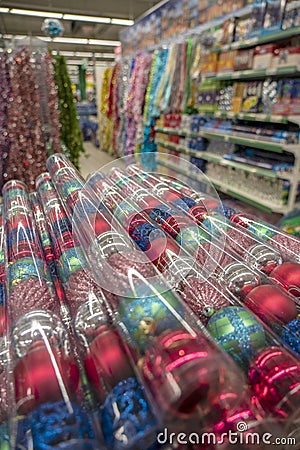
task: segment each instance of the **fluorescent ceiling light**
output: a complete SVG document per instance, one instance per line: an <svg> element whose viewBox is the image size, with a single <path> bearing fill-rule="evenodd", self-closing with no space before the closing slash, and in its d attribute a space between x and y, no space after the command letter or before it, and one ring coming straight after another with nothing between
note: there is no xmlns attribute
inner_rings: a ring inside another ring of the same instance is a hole
<svg viewBox="0 0 300 450"><path fill-rule="evenodd" d="M83 63L83 61L81 60L67 60L66 63L67 65L72 66L82 65ZM88 62L87 65L92 66L95 64L92 62Z"/></svg>
<svg viewBox="0 0 300 450"><path fill-rule="evenodd" d="M53 42L62 43L79 44L88 44L88 39L80 38L71 38L63 37L59 37L57 38L53 38Z"/></svg>
<svg viewBox="0 0 300 450"><path fill-rule="evenodd" d="M10 13L13 14L23 15L39 17L52 18L62 19L63 18L63 14L62 13L58 13L43 11L28 10L24 9L20 9L12 8L14 9L10 9Z"/></svg>
<svg viewBox="0 0 300 450"><path fill-rule="evenodd" d="M133 20L125 19L112 18L111 20L111 24L118 25L128 26L132 26L134 23L134 21Z"/></svg>
<svg viewBox="0 0 300 450"><path fill-rule="evenodd" d="M0 13L8 13L9 12L9 8L4 7L0 7Z"/></svg>
<svg viewBox="0 0 300 450"><path fill-rule="evenodd" d="M75 52L69 51L62 51L61 50L60 55L67 57L73 57L75 56Z"/></svg>
<svg viewBox="0 0 300 450"><path fill-rule="evenodd" d="M79 57L91 58L93 57L93 53L91 52L76 52L74 55L74 56Z"/></svg>
<svg viewBox="0 0 300 450"><path fill-rule="evenodd" d="M121 45L120 41L106 40L89 39L88 42L91 45L110 46L117 46Z"/></svg>
<svg viewBox="0 0 300 450"><path fill-rule="evenodd" d="M105 23L110 24L111 22L111 18L92 16L79 15L69 14L64 14L63 17L64 20L81 21L88 22L101 23Z"/></svg>
<svg viewBox="0 0 300 450"><path fill-rule="evenodd" d="M95 57L98 58L110 58L115 59L115 54L113 53L95 53Z"/></svg>

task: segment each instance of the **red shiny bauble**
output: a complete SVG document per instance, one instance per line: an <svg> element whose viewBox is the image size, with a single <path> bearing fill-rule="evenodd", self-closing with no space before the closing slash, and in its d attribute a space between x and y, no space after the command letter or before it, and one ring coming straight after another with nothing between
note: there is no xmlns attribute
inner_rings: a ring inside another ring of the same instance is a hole
<svg viewBox="0 0 300 450"><path fill-rule="evenodd" d="M172 239L168 237L163 238L158 238L152 241L149 248L145 252L147 256L158 269L163 272L168 268L171 262L180 252L180 248L178 244Z"/></svg>
<svg viewBox="0 0 300 450"><path fill-rule="evenodd" d="M162 195L164 200L169 203L172 203L178 200L179 199L181 199L181 194L175 192L175 191L170 190L168 191L164 191Z"/></svg>
<svg viewBox="0 0 300 450"><path fill-rule="evenodd" d="M5 332L6 334L7 328L7 316L5 312L5 308L2 304L0 307L0 337L4 335Z"/></svg>
<svg viewBox="0 0 300 450"><path fill-rule="evenodd" d="M95 235L98 236L110 231L111 230L111 226L109 222L109 219L104 216L103 216L100 214L96 214L94 224Z"/></svg>
<svg viewBox="0 0 300 450"><path fill-rule="evenodd" d="M300 297L300 264L292 262L287 262L280 265L271 273L270 277L280 284L283 288L291 294L297 297Z"/></svg>
<svg viewBox="0 0 300 450"><path fill-rule="evenodd" d="M79 384L79 370L77 366L71 358L65 355L59 353L57 349L51 347L51 356L43 341L40 341L33 344L26 356L19 360L16 365L13 372L15 389L15 395L18 414L25 415L32 411L39 405L46 402L57 401L63 398L62 389L66 389L68 395L72 397L78 388ZM53 364L53 358L57 365L55 370Z"/></svg>
<svg viewBox="0 0 300 450"><path fill-rule="evenodd" d="M220 204L220 200L219 202L216 200L212 198L202 199L202 203L206 208L210 209L214 209L221 205Z"/></svg>
<svg viewBox="0 0 300 450"><path fill-rule="evenodd" d="M251 366L249 372L249 379L251 390L253 404L261 408L268 413L283 418L300 418L300 361L282 347L269 347L260 353Z"/></svg>
<svg viewBox="0 0 300 450"><path fill-rule="evenodd" d="M140 207L146 210L150 210L161 205L160 200L153 196L149 194L148 196L144 196L141 201L137 200L138 203Z"/></svg>
<svg viewBox="0 0 300 450"><path fill-rule="evenodd" d="M288 323L297 317L297 309L295 304L291 298L282 290L279 287L271 285L263 285L257 287L250 292L245 299L245 305L252 311L264 320L282 323Z"/></svg>
<svg viewBox="0 0 300 450"><path fill-rule="evenodd" d="M195 221L200 224L208 217L208 213L206 208L204 207L206 206L198 206L200 205L190 208L189 213L190 214L194 217Z"/></svg>
<svg viewBox="0 0 300 450"><path fill-rule="evenodd" d="M187 228L191 225L191 221L188 217L177 215L176 216L172 216L167 219L162 225L163 230L174 238L176 238L180 232L181 232L186 228Z"/></svg>
<svg viewBox="0 0 300 450"><path fill-rule="evenodd" d="M104 400L108 392L122 380L126 379L133 376L133 370L130 364L126 348L125 347L118 332L109 328L104 325L97 330L97 336L90 345L85 360L85 367L88 378L96 390L101 400Z"/></svg>
<svg viewBox="0 0 300 450"><path fill-rule="evenodd" d="M134 233L137 227L146 223L148 223L147 220L142 214L138 213L132 213L125 219L125 223L122 225L126 227L130 236Z"/></svg>

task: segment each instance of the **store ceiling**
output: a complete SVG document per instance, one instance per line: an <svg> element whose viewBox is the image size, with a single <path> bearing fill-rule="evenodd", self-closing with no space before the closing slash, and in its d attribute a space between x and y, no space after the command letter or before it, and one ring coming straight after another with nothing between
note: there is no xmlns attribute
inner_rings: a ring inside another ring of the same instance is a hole
<svg viewBox="0 0 300 450"><path fill-rule="evenodd" d="M28 0L25 4L24 0L0 0L0 7L15 8L39 11L58 12L64 13L124 19L131 19L135 20L153 6L157 5L161 1L149 0L40 0ZM101 40L119 40L119 32L125 28L119 25L86 22L75 20L63 20L63 24L65 29L63 37L96 39ZM0 33L4 35L23 35L42 36L41 26L44 19L41 17L35 17L5 13L0 13ZM108 46L81 45L72 43L51 43L51 47L56 50L71 51L90 51L100 53L114 52L114 47Z"/></svg>

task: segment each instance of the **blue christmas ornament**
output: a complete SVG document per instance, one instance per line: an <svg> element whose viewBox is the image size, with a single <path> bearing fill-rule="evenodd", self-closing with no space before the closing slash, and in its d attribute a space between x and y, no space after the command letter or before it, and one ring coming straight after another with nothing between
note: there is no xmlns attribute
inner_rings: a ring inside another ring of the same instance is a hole
<svg viewBox="0 0 300 450"><path fill-rule="evenodd" d="M53 450L59 448L70 450L93 450L95 445L94 434L90 419L87 414L74 403L70 403L71 411L63 400L56 402L44 404L32 412L31 423L31 427L34 450Z"/></svg>
<svg viewBox="0 0 300 450"><path fill-rule="evenodd" d="M181 198L173 202L173 205L183 210L188 211L193 207L196 206L196 202L192 199L188 197L182 196Z"/></svg>
<svg viewBox="0 0 300 450"><path fill-rule="evenodd" d="M45 19L43 22L41 29L45 35L50 37L52 38L62 36L63 32L64 32L64 28L60 20L50 18L52 19Z"/></svg>
<svg viewBox="0 0 300 450"><path fill-rule="evenodd" d="M105 401L103 408L101 421L104 438L107 446L110 450L139 449L147 450L151 448L156 441L157 423L155 418L145 397L144 389L135 378L128 378L117 385L108 396Z"/></svg>
<svg viewBox="0 0 300 450"><path fill-rule="evenodd" d="M142 224L135 227L135 228L130 234L131 237L142 251L147 251L154 240L160 238L164 238L165 236L164 232L162 230L158 229L153 225L149 223L146 222Z"/></svg>
<svg viewBox="0 0 300 450"><path fill-rule="evenodd" d="M123 298L119 306L119 315L132 339L139 348L143 351L149 345L151 345L151 336L158 335L165 331L175 329L180 327L180 323L171 310L177 311L175 312L184 318L183 307L175 294L171 290L166 291L160 286L153 286L158 294L156 295L155 291L149 287L144 285L136 286L135 296L131 293L128 294L127 298Z"/></svg>
<svg viewBox="0 0 300 450"><path fill-rule="evenodd" d="M227 219L226 219L220 215L216 216L209 217L203 221L203 226L207 229L209 233L216 237L222 235L223 231L227 231L228 227Z"/></svg>
<svg viewBox="0 0 300 450"><path fill-rule="evenodd" d="M197 250L202 244L210 242L210 238L209 234L200 228L196 226L191 226L183 230L176 238L176 240L180 246L190 253L194 254Z"/></svg>
<svg viewBox="0 0 300 450"><path fill-rule="evenodd" d="M281 334L281 339L288 345L297 353L300 355L300 319L295 319L284 326L283 330Z"/></svg>
<svg viewBox="0 0 300 450"><path fill-rule="evenodd" d="M232 208L224 204L221 205L214 209L214 211L221 215L225 216L229 221L231 217L236 214L236 211Z"/></svg>
<svg viewBox="0 0 300 450"><path fill-rule="evenodd" d="M242 307L229 306L218 311L208 322L207 329L219 346L223 348L241 367L247 369L247 368L253 356L254 357L260 349L264 348L266 344L266 338L263 326L250 311Z"/></svg>

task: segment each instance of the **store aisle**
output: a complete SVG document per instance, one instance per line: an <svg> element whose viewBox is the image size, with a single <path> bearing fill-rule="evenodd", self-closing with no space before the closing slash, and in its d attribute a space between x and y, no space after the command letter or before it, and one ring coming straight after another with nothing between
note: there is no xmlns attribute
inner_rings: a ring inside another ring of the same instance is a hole
<svg viewBox="0 0 300 450"><path fill-rule="evenodd" d="M90 142L85 142L84 147L87 154L80 158L80 170L82 174L85 178L90 174L101 168L105 167L105 166L114 161L116 166L124 167L123 166L122 162L117 160L113 157L107 153L97 148Z"/></svg>

